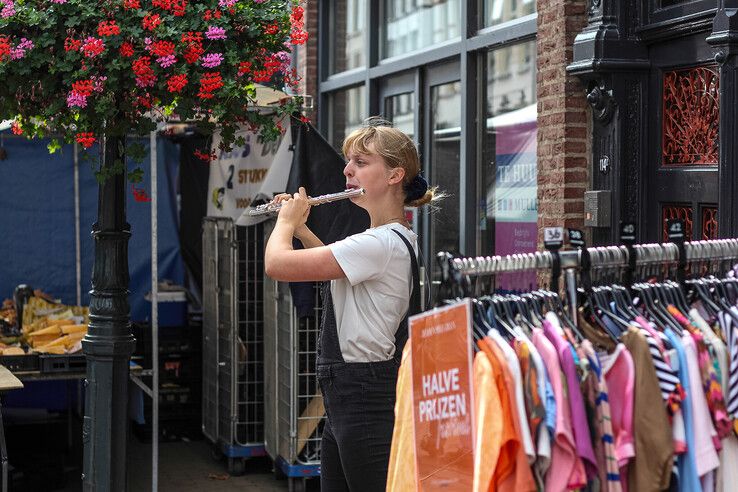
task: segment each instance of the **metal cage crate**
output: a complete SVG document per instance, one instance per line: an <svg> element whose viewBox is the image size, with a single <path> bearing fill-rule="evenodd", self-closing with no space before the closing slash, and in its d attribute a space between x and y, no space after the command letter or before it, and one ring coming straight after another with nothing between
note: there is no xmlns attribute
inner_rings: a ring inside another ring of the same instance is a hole
<svg viewBox="0 0 738 492"><path fill-rule="evenodd" d="M263 225L248 227L236 227L231 219L208 217L203 220L203 414L202 427L204 435L215 444L217 451L227 456L229 472L235 476L244 472L246 458L265 455L264 440L264 378L263 325L264 238Z"/></svg>
<svg viewBox="0 0 738 492"><path fill-rule="evenodd" d="M305 478L320 475L320 444L325 415L322 396L318 387L316 366L318 337L322 308L318 286L313 283L314 307L309 316L300 317L293 303L288 284L264 277L264 314L265 416L265 444L267 452L275 462L275 469L288 477L290 491L305 489ZM269 234L273 223L269 222L265 227L265 234Z"/></svg>

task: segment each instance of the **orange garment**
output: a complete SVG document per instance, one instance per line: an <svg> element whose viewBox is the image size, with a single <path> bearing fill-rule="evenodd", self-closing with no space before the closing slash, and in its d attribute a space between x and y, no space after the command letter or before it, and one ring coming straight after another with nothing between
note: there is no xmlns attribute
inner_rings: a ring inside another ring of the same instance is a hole
<svg viewBox="0 0 738 492"><path fill-rule="evenodd" d="M499 458L503 443L515 439L512 422L505 418L501 410L501 401L495 378L495 372L487 354L483 352L478 352L475 357L473 365L473 381L475 396L475 414L476 424L475 447L474 474L473 491L478 492L483 492L489 489Z"/></svg>
<svg viewBox="0 0 738 492"><path fill-rule="evenodd" d="M536 484L524 449L521 443L520 424L517 410L513 396L515 389L513 377L506 365L504 355L494 341L486 337L477 344L488 357L493 369L498 391L500 395L500 412L503 419L503 433L498 460L488 490L498 492L519 492L536 491Z"/></svg>
<svg viewBox="0 0 738 492"><path fill-rule="evenodd" d="M402 355L402 362L399 370L396 391L395 418L386 489L389 492L416 492L416 472L415 441L413 427L412 382L411 366L410 343L406 343Z"/></svg>

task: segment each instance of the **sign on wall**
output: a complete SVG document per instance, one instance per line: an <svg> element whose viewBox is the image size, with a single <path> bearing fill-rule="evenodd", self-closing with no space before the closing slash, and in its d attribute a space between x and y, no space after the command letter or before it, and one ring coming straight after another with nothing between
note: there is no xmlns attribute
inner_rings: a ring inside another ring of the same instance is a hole
<svg viewBox="0 0 738 492"><path fill-rule="evenodd" d="M271 199L274 195L285 191L289 175L292 160L290 127L287 118L285 122L286 130L278 140L273 142L264 142L257 134L244 130L235 135L242 135L245 140L245 146L235 147L228 153L218 149L220 138L218 134L214 135L212 148L218 158L211 163L208 191L208 216L230 217L241 225L251 225L266 219L266 215L251 217L246 213L254 201L261 199Z"/></svg>

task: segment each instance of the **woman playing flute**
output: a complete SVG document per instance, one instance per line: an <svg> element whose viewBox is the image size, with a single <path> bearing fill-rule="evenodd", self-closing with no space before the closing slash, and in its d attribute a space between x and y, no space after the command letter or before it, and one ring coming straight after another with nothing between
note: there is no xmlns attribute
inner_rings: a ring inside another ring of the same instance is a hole
<svg viewBox="0 0 738 492"><path fill-rule="evenodd" d="M417 238L405 217L404 206L419 207L432 201L434 192L420 173L420 161L415 145L407 135L393 127L371 124L353 132L345 139L342 150L348 161L343 171L348 189L363 188L365 193L350 200L367 211L371 219L370 228L363 232L326 246L305 226L310 208L304 187L292 196L285 194L274 199L283 203L265 251L266 274L279 281L325 281L323 291L323 316L318 346L318 378L327 414L321 445L321 490L325 492L340 491L385 491L394 420L395 390L402 351L408 336L407 317L420 311L420 297L417 258ZM292 236L303 242L305 249L292 250Z"/></svg>

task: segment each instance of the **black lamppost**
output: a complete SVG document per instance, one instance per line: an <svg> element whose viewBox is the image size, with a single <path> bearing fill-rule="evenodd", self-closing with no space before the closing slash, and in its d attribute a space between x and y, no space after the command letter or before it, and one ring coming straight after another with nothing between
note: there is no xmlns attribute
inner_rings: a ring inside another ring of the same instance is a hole
<svg viewBox="0 0 738 492"><path fill-rule="evenodd" d="M82 343L87 360L87 378L85 382L85 413L83 425L84 456L83 461L83 486L85 491L123 491L127 490L126 462L129 362L134 346L130 323L128 252L130 226L126 221L126 173L115 173L99 185L98 220L93 226L95 249L90 307L90 320L88 332ZM102 144L103 166L110 168L125 158L124 137L108 137Z"/></svg>

